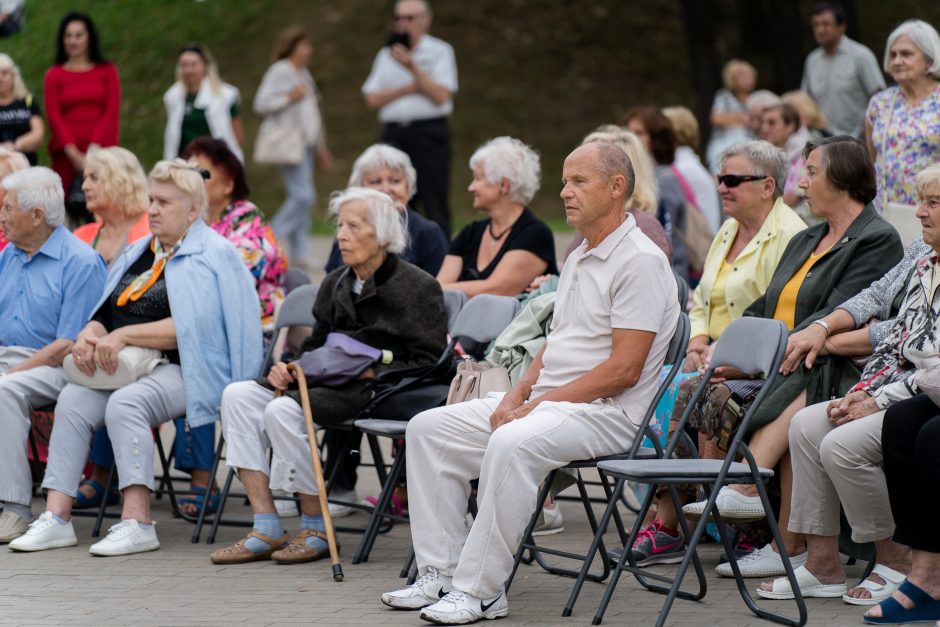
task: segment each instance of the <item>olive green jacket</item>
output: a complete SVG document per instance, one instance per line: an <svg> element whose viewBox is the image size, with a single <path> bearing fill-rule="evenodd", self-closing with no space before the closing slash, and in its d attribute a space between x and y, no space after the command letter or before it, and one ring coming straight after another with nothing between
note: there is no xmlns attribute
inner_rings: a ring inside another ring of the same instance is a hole
<svg viewBox="0 0 940 627"><path fill-rule="evenodd" d="M849 227L844 236L808 272L798 292L794 318L796 326L791 330L791 334L807 327L815 320L823 318L840 305L867 287L900 261L904 252L898 232L876 213L870 203ZM848 357L829 356L817 358L813 368L809 370L802 366L788 376L778 376L768 394L750 422L748 433L774 420L805 390L807 406L841 396L859 380L860 372ZM828 231L828 224L824 222L794 235L787 247L765 293L747 308L743 316L773 318L781 292L789 280L802 266Z"/></svg>

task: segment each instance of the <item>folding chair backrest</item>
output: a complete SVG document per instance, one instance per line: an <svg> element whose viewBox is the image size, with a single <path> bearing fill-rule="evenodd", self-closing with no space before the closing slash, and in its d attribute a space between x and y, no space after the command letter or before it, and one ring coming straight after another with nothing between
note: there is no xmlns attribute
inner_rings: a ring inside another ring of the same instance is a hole
<svg viewBox="0 0 940 627"><path fill-rule="evenodd" d="M448 330L453 329L455 323L461 310L467 302L467 297L461 290L452 290L448 289L443 291L445 309L448 321Z"/></svg>
<svg viewBox="0 0 940 627"><path fill-rule="evenodd" d="M680 312L678 322L668 348L663 367L671 367L669 372L658 387L641 424L643 432L647 431L649 425L661 400L678 373L679 366L684 358L690 337L691 325L689 317L684 313ZM631 451L635 455L644 440L642 437L636 437ZM657 449L661 450L654 434L646 433Z"/></svg>
<svg viewBox="0 0 940 627"><path fill-rule="evenodd" d="M464 305L451 329L451 335L455 338L468 338L480 344L487 344L497 338L519 312L521 308L518 300L514 297L481 294L472 298Z"/></svg>
<svg viewBox="0 0 940 627"><path fill-rule="evenodd" d="M690 289L687 281L681 276L674 272L674 276L676 281L679 304L682 312L687 312L689 307L689 295Z"/></svg>
<svg viewBox="0 0 940 627"><path fill-rule="evenodd" d="M306 272L299 268L293 266L286 269L284 276L284 288L286 293L289 294L299 286L310 284L311 280L309 276Z"/></svg>
<svg viewBox="0 0 940 627"><path fill-rule="evenodd" d="M276 321L276 331L288 326L313 326L315 322L313 314L313 307L318 291L318 285L308 284L297 287L287 295L279 310Z"/></svg>

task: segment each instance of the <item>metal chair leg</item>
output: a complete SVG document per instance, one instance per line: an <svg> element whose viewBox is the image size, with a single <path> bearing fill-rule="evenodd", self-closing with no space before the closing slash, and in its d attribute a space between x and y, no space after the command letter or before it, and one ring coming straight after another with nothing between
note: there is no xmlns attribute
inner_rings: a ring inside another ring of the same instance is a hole
<svg viewBox="0 0 940 627"><path fill-rule="evenodd" d="M395 490L403 472L405 463L404 449L401 449L384 481L382 489L379 496L352 563L357 564L368 561L368 556L371 551L378 533L380 524L384 519L394 520L388 511ZM369 434L370 446L373 445L371 441L375 436ZM374 447L377 448L377 441Z"/></svg>
<svg viewBox="0 0 940 627"><path fill-rule="evenodd" d="M224 436L220 436L214 457L212 468L210 472L209 483L206 499L202 508L200 508L191 542L195 544L199 542L200 537L205 521L208 509L207 505L211 494L211 487L215 481L224 445ZM223 499L223 497L220 492L220 509Z"/></svg>

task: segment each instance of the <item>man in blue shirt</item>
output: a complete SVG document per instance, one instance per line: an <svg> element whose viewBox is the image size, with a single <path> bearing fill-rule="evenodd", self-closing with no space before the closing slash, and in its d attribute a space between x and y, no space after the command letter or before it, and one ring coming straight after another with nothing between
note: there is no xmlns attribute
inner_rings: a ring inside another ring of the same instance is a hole
<svg viewBox="0 0 940 627"><path fill-rule="evenodd" d="M89 318L103 290L107 273L106 265L95 251L70 233L62 224L65 214L63 192L60 177L46 167L34 167L8 175L1 184L5 194L0 214L0 224L10 243L0 254L0 434L0 507L0 543L7 543L25 532L31 517L32 485L26 450L31 410L54 402L67 381L61 366L77 335Z"/></svg>

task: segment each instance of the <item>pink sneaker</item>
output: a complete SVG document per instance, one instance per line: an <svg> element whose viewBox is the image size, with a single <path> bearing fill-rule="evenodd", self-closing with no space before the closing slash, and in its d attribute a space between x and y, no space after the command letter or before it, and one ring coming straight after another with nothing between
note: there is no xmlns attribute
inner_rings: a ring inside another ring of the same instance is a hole
<svg viewBox="0 0 940 627"><path fill-rule="evenodd" d="M394 494L391 499L390 506L390 514L398 516L408 516L408 511L407 506L402 501L397 494ZM363 504L368 505L374 508L377 504L378 498L377 496L371 496L363 498L362 502Z"/></svg>

